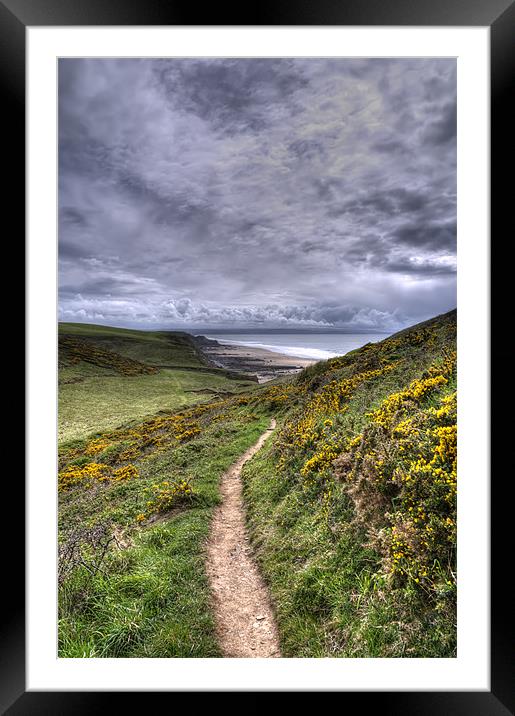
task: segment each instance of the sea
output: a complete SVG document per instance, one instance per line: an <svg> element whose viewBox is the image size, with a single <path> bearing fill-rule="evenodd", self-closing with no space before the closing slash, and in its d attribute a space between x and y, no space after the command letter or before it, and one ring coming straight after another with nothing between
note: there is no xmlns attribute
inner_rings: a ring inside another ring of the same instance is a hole
<svg viewBox="0 0 515 716"><path fill-rule="evenodd" d="M314 360L324 360L345 354L370 342L374 343L385 339L390 334L384 333L379 334L373 333L368 334L336 333L240 333L225 333L205 333L206 337L224 344L233 344L264 349L289 356Z"/></svg>

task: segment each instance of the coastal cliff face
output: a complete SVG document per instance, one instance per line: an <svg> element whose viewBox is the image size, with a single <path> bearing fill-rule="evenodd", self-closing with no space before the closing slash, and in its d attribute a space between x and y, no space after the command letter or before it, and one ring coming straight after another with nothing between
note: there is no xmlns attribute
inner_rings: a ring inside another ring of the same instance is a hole
<svg viewBox="0 0 515 716"><path fill-rule="evenodd" d="M195 335L193 338L196 344L201 347L204 346L218 346L220 345L218 341L214 339L207 338L206 336L200 335Z"/></svg>

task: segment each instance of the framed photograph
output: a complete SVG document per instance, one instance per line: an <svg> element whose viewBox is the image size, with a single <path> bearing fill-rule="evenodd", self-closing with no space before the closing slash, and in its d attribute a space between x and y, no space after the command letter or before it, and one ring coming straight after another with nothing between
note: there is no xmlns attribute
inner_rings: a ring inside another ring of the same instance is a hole
<svg viewBox="0 0 515 716"><path fill-rule="evenodd" d="M506 339L491 339L494 320L506 322L508 260L492 264L490 229L500 237L509 187L501 181L513 119L506 104L513 79L514 4L506 1L469 8L448 4L361 3L340 9L275 6L236 18L222 9L193 25L190 9L135 2L101 7L6 1L0 5L3 84L15 157L9 202L26 218L27 344L26 561L17 542L8 560L11 607L2 647L2 706L8 714L90 712L107 691L147 699L148 692L331 691L390 713L506 714L514 704L508 669L508 596L504 587L508 519L501 464L508 426L490 427L490 375L500 375Z"/></svg>

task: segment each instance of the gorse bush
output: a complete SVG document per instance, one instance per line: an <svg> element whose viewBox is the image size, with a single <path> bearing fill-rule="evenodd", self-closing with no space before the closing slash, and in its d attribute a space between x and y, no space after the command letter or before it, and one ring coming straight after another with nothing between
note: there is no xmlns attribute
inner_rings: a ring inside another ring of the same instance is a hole
<svg viewBox="0 0 515 716"><path fill-rule="evenodd" d="M115 469L109 465L95 462L89 462L83 465L70 465L60 472L58 476L58 486L60 491L65 491L75 486L90 487L95 484L108 482L112 484L138 477L138 470L133 464L127 464Z"/></svg>
<svg viewBox="0 0 515 716"><path fill-rule="evenodd" d="M348 450L335 463L335 475L344 481L354 506L355 518L367 531L371 543L381 555L383 571L392 576L400 583L411 581L427 592L435 595L454 587L456 582L455 561L456 525L457 458L456 393L444 394L442 389L455 379L455 355L430 367L423 378L413 381L405 390L388 396L378 408L368 415L370 423L363 431L348 442Z"/></svg>
<svg viewBox="0 0 515 716"><path fill-rule="evenodd" d="M137 516L138 522L142 522L146 518L153 514L165 513L182 503L192 500L195 494L189 479L179 479L174 481L165 480L157 484L154 484L150 490L151 495L151 499L147 501L147 509L146 513L142 513Z"/></svg>
<svg viewBox="0 0 515 716"><path fill-rule="evenodd" d="M138 477L138 470L131 462L141 459L159 449L166 450L173 446L188 442L202 432L198 419L219 410L221 406L217 403L203 405L175 414L153 418L137 426L110 431L85 443L63 449L60 456L61 467L58 481L59 491L65 491L77 485L85 487L104 482L114 483ZM97 461L102 457L102 462Z"/></svg>

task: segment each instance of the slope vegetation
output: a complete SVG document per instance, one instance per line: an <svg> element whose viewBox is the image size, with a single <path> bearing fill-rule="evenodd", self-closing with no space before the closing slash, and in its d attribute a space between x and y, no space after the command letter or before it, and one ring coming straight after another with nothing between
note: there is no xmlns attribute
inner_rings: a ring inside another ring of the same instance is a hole
<svg viewBox="0 0 515 716"><path fill-rule="evenodd" d="M236 393L254 384L244 378L208 366L189 334L176 332L148 332L84 324L61 323L59 327L59 442L86 438L96 432L111 429L132 420L141 420L163 410L178 410L188 405L211 399L217 394Z"/></svg>
<svg viewBox="0 0 515 716"><path fill-rule="evenodd" d="M262 448L242 469L243 494L251 543L275 609L281 655L288 657L442 657L455 655L456 547L456 312L452 312L330 361L318 363L286 381L251 388L199 369L187 371L192 380L218 379L233 387L204 395L188 393L190 403L137 417L138 401L130 402L131 420L87 432L61 445L59 458L60 616L59 655L117 657L221 656L206 568L206 546L214 508L221 502L220 479L276 418L277 427ZM179 368L159 368L157 373L113 374L102 379L126 385L150 381ZM104 341L99 348L155 368L162 357L138 351L129 355ZM84 381L88 370L116 370L80 361Z"/></svg>
<svg viewBox="0 0 515 716"><path fill-rule="evenodd" d="M451 312L334 360L312 366L285 388L280 431L243 471L252 539L275 600L284 656L337 656L350 657L451 656L455 654L456 528L456 312Z"/></svg>
<svg viewBox="0 0 515 716"><path fill-rule="evenodd" d="M143 331L91 324L67 323L60 323L59 328L60 337L68 336L73 338L77 341L94 343L97 347L115 352L129 359L138 360L150 365L172 367L198 367L206 364L189 334L180 332L156 331Z"/></svg>

